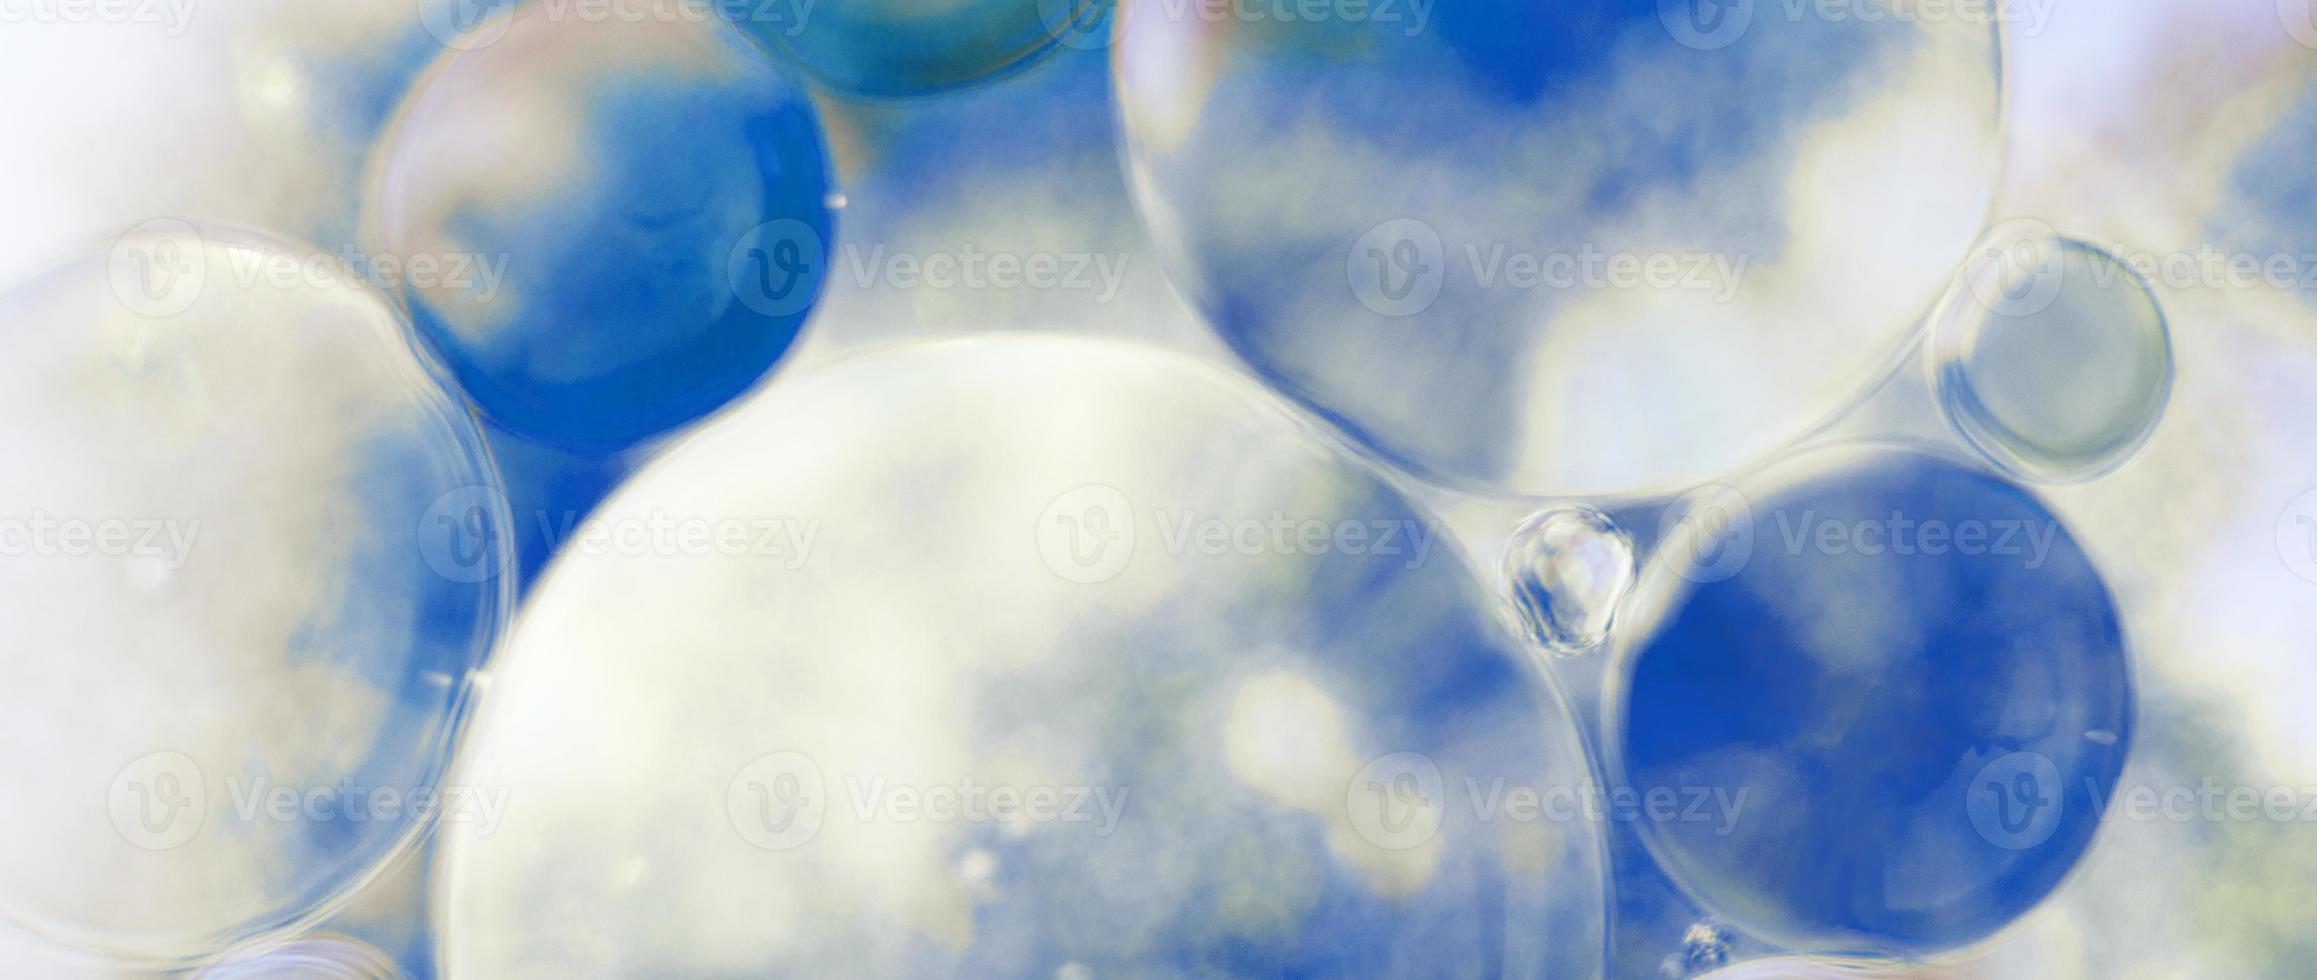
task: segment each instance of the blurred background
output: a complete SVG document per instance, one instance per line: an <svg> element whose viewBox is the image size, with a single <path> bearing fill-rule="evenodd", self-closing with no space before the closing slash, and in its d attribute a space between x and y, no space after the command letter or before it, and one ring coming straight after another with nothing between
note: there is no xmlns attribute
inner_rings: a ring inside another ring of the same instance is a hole
<svg viewBox="0 0 2317 980"><path fill-rule="evenodd" d="M1923 235L1956 234L1931 218L1961 221L1961 241L1926 244L1888 302L1921 310L1936 296L1897 292L1946 285L1978 228L2025 220L2088 241L2143 268L2168 321L2175 375L2163 421L2128 463L2100 478L2041 491L2101 571L2120 611L2139 697L2136 742L2121 785L2281 787L2317 799L2317 658L2317 275L2317 124L2317 11L2301 0L2022 0L2002 5L2003 144L1984 223L1938 182L1956 169L1837 171L1801 187L1871 215L1913 195L1932 201ZM1134 80L1113 67L1127 52L1099 42L1062 44L991 81L907 97L851 91L817 76L804 86L826 143L835 227L822 294L780 365L727 413L741 415L816 372L895 345L996 332L1113 337L1167 349L1241 378L1292 379L1297 401L1331 407L1331 361L1298 376L1297 339L1225 338L1197 307L1233 287L1177 274L1184 233L1156 242L1136 193L1167 201L1165 165L1137 166L1121 117L1196 79ZM157 217L259 229L331 251L363 247L366 195L405 92L450 48L434 27L455 4L421 0L188 0L128 4L115 16L61 13L34 0L0 0L0 87L17 94L0 124L0 283L18 283ZM2073 874L2045 901L1991 939L1926 959L1951 975L2004 978L2302 976L2317 962L2317 816L2288 820L2109 820ZM1698 374L1607 400L1608 426L1661 427L1716 415L1781 420L1749 444L1696 434L1592 468L1472 454L1407 460L1390 445L1472 417L1444 409L1435 424L1418 407L1322 413L1327 440L1377 436L1380 479L1441 520L1476 566L1493 571L1515 526L1549 501L1614 501L1645 514L1679 492L1747 468L1794 439L1911 438L1955 447L1910 317L1866 340L1838 393L1765 409L1745 361L1697 351ZM614 451L578 451L498 430L487 435L515 509L514 580L527 590L551 551L524 513L583 513L633 473L717 429L725 415ZM436 976L437 887L426 847L405 850L318 925L381 950L409 977ZM1681 900L1611 894L1638 925L1610 924L1609 975L1649 975L1701 913ZM943 287L866 263L967 253L1051 257L1082 274L1040 284ZM16 976L155 976L81 961L27 930L5 927L0 948ZM1598 740L1609 670L1602 655L1551 662L1581 730ZM1979 137L1952 131L1904 148L1909 158L1972 167ZM2290 275L2261 282L2212 274L2211 256L2289 257ZM1563 452L1616 454L1619 440L1549 442ZM1340 343L1368 362L1394 354L1348 333ZM1197 166L1279 168L1283 160L1209 158ZM1778 951L1738 936L1732 962ZM1470 174L1425 172L1449 193ZM1536 58L1561 50L1539 30Z"/></svg>

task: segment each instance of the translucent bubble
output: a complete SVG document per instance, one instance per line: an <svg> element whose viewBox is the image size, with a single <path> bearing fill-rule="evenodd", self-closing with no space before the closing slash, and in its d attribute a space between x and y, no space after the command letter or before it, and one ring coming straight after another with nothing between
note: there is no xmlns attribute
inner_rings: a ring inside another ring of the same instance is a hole
<svg viewBox="0 0 2317 980"><path fill-rule="evenodd" d="M1613 768L1633 789L1736 800L1729 819L1643 821L1644 839L1660 866L1723 922L1782 946L1917 954L1959 947L1990 935L2045 898L2088 846L2130 748L2135 701L2116 609L2106 584L2071 535L2033 495L2000 477L1922 449L1864 445L1803 452L1729 491L1749 504L1711 532L1680 524L1642 574L1617 637L1618 665L1607 724ZM1691 575L1683 562L1738 553L1745 557L1717 575ZM1705 535L1750 541L1742 550L1687 539Z"/></svg>
<svg viewBox="0 0 2317 980"><path fill-rule="evenodd" d="M557 15L549 5L530 4L478 27L482 41L459 47L431 69L400 111L383 145L368 223L376 262L390 262L421 334L443 355L472 401L505 427L545 442L592 448L628 444L699 418L754 384L788 348L818 295L827 265L830 224L826 163L816 115L802 93L731 27L716 21L601 21Z"/></svg>
<svg viewBox="0 0 2317 980"><path fill-rule="evenodd" d="M353 938L331 934L320 934L286 942L268 944L232 955L198 973L194 980L403 980L405 974L391 958L374 947Z"/></svg>
<svg viewBox="0 0 2317 980"><path fill-rule="evenodd" d="M985 81L1030 64L1062 42L1081 47L1100 45L1106 4L1100 0L954 0L937 4L902 0L716 0L728 18L810 72L816 80L849 93L881 97L917 96Z"/></svg>
<svg viewBox="0 0 2317 980"><path fill-rule="evenodd" d="M1333 7L1318 17L1276 15L1271 8L1125 0L1118 13L1113 60L1136 202L1177 283L1229 343L1266 378L1398 464L1457 486L1541 496L1670 491L1737 468L1828 418L1890 369L1982 225L2001 157L1996 31L1986 17L1787 18L1762 5L1590 0Z"/></svg>
<svg viewBox="0 0 2317 980"><path fill-rule="evenodd" d="M1515 530L1503 562L1504 587L1529 635L1548 652L1560 655L1582 654L1608 638L1617 605L1635 580L1635 558L1632 540L1605 515L1588 508L1560 508L1537 513Z"/></svg>
<svg viewBox="0 0 2317 980"><path fill-rule="evenodd" d="M860 357L781 384L639 473L598 515L611 527L700 521L749 529L736 548L668 546L631 554L566 553L542 584L500 669L461 778L519 799L493 833L445 840L442 953L451 977L549 973L923 977L1161 976L1191 968L1218 975L1597 976L1602 966L1604 902L1598 825L1568 812L1510 809L1492 789L1580 787L1588 777L1583 745L1557 693L1503 627L1483 586L1430 519L1242 381L1176 356L1116 343L1022 337L919 346Z"/></svg>
<svg viewBox="0 0 2317 980"><path fill-rule="evenodd" d="M0 654L0 779L12 803L0 817L0 912L51 940L120 961L179 964L323 913L412 842L436 813L416 800L432 792L462 718L470 681L502 625L509 600L504 583L468 574L504 550L505 511L465 502L497 500L496 480L472 416L450 399L414 350L391 302L302 247L216 227L160 220L0 296L9 380L0 391L0 529L0 611L12 637Z"/></svg>
<svg viewBox="0 0 2317 980"><path fill-rule="evenodd" d="M2134 270L2097 246L2053 236L2034 221L2008 223L1987 240L1944 305L1931 336L1930 363L1941 406L1951 426L1990 462L2021 478L2040 481L2086 480L2120 467L2147 440L2164 413L2174 376L2167 320L2148 284Z"/></svg>

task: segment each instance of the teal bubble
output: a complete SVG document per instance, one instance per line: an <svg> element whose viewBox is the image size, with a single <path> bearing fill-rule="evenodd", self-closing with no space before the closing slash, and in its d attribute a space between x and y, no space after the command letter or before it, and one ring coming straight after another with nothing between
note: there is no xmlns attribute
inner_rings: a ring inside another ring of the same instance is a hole
<svg viewBox="0 0 2317 980"><path fill-rule="evenodd" d="M2019 478L2041 482L2075 482L2103 476L2127 462L2154 432L2166 409L2175 372L2166 315L2146 280L2122 260L2092 244L2049 234L2034 222L2023 222L1988 240L1969 265L1934 323L1929 352L1932 379L1944 415L1955 432L1988 461Z"/></svg>
<svg viewBox="0 0 2317 980"><path fill-rule="evenodd" d="M1101 0L967 0L939 3L890 0L716 0L724 16L824 84L850 94L884 98L918 96L973 85L1022 69L1062 44L1078 47L1103 44L1102 16L1109 5Z"/></svg>

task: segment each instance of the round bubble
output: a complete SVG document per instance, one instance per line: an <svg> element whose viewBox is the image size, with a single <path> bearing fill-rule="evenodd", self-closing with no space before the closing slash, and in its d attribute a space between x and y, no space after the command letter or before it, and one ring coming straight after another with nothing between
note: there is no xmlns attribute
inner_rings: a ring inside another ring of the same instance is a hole
<svg viewBox="0 0 2317 980"><path fill-rule="evenodd" d="M2054 236L2031 220L1999 226L1966 268L1937 318L1930 337L1929 362L1940 405L1951 427L1989 462L2020 478L2042 482L2085 480L2112 471L2130 459L2154 431L2168 404L2174 369L2166 317L2145 279L2111 254L2087 243Z"/></svg>
<svg viewBox="0 0 2317 980"><path fill-rule="evenodd" d="M1076 48L1100 43L1106 0L952 0L931 4L910 0L715 0L726 17L811 74L815 80L849 94L877 97L910 97L948 90L988 80L1027 66L1065 41Z"/></svg>
<svg viewBox="0 0 2317 980"><path fill-rule="evenodd" d="M1768 5L1636 0L1333 6L1318 10L1125 0L1116 17L1114 64L1134 196L1177 284L1253 369L1395 463L1457 487L1533 496L1675 491L1780 447L1848 404L1890 370L1983 223L2001 153L1996 31L1985 17L1790 18Z"/></svg>
<svg viewBox="0 0 2317 980"><path fill-rule="evenodd" d="M1504 556L1502 574L1508 598L1532 640L1549 653L1562 656L1579 655L1596 647L1609 636L1618 604L1632 584L1636 572L1634 548L1630 537L1606 515L1583 506L1542 511L1517 526Z"/></svg>
<svg viewBox="0 0 2317 980"><path fill-rule="evenodd" d="M521 799L492 834L448 836L439 924L449 976L760 975L896 977L1599 975L1605 920L1599 828L1574 807L1510 806L1496 787L1565 800L1590 778L1583 747L1561 699L1508 633L1479 580L1433 521L1240 379L1169 353L1085 339L985 338L869 354L781 384L640 473L597 516L633 548L563 554L549 570L496 678L461 777Z"/></svg>
<svg viewBox="0 0 2317 980"><path fill-rule="evenodd" d="M1746 506L1715 508L1724 518L1677 523L1640 579L1620 634L1608 729L1613 769L1636 792L1706 793L1737 801L1732 820L1646 820L1644 842L1669 875L1730 926L1788 948L1921 954L1963 946L1990 935L2045 898L2089 845L2131 745L2135 697L2116 608L2106 584L2067 529L2032 494L1999 476L1923 448L1867 445L1817 449L1786 459L1726 493Z"/></svg>
<svg viewBox="0 0 2317 980"><path fill-rule="evenodd" d="M0 295L10 383L1 386L0 538L0 613L13 637L0 656L0 712L14 734L0 740L0 776L12 803L0 817L0 913L57 943L126 963L181 963L322 914L410 844L436 814L411 798L436 786L477 670L507 616L507 583L471 573L504 548L505 511L462 504L499 496L475 421L421 358L390 301L307 248L228 229L161 220Z"/></svg>
<svg viewBox="0 0 2317 980"><path fill-rule="evenodd" d="M702 417L756 383L789 347L818 296L826 270L831 229L827 164L816 114L800 89L732 28L716 20L602 20L558 15L552 4L531 4L485 20L428 73L405 103L382 146L367 223L375 264L388 262L420 332L450 366L469 397L497 423L541 441L590 449L630 444Z"/></svg>

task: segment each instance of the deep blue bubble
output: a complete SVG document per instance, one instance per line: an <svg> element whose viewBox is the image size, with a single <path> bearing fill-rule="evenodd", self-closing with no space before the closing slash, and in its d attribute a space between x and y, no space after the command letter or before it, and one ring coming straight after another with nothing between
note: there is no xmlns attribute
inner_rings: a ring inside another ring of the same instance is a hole
<svg viewBox="0 0 2317 980"><path fill-rule="evenodd" d="M851 94L878 97L919 96L987 81L1031 65L1042 55L1096 27L1106 0L967 0L934 4L906 0L717 0L724 16L812 75L816 81Z"/></svg>
<svg viewBox="0 0 2317 980"><path fill-rule="evenodd" d="M1632 631L1622 639L1609 725L1612 765L1630 787L1745 793L1736 821L1644 821L1647 842L1671 878L1734 926L1802 950L1918 954L1958 947L1990 935L2044 899L2089 845L2131 744L2135 701L2114 600L2084 551L2036 496L1999 476L1924 450L1862 446L1805 453L1679 517L1637 589Z"/></svg>
<svg viewBox="0 0 2317 980"><path fill-rule="evenodd" d="M404 267L401 286L421 335L441 354L470 398L499 425L543 443L597 452L630 444L705 416L757 382L792 344L821 289L832 230L828 165L816 115L800 88L728 25L715 22L598 23L552 17L536 4L479 29L487 32L431 69L402 109L385 143L369 223L377 251Z"/></svg>

